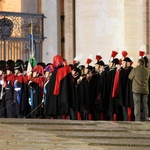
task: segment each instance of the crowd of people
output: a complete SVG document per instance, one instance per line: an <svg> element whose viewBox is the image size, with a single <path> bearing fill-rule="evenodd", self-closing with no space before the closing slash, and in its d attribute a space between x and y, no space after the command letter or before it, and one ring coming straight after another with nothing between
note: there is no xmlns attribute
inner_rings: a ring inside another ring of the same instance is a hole
<svg viewBox="0 0 150 150"><path fill-rule="evenodd" d="M58 119L85 120L109 120L120 121L147 120L148 116L148 107L150 104L148 96L149 92L148 85L149 87L149 81L148 60L144 53L140 53L141 59L138 60L138 67L134 68L132 66L133 62L128 56L127 51L122 51L123 60L116 58L117 54L117 51L112 51L111 58L109 64L105 64L100 55L96 55L95 59L96 61L95 65L91 66L90 64L92 60L88 58L85 65L81 65L79 60L74 60L72 64L67 64L67 61L59 55L54 56L53 63L46 64L42 62L37 63L30 73L27 70L28 64L29 63L19 59L15 62L12 60L5 61L1 60L0 63L0 118L35 118ZM142 71L141 66L146 70ZM144 102L141 102L143 96ZM135 77L140 74L140 77ZM140 89L142 87L142 93ZM138 87L138 85L142 86Z"/></svg>

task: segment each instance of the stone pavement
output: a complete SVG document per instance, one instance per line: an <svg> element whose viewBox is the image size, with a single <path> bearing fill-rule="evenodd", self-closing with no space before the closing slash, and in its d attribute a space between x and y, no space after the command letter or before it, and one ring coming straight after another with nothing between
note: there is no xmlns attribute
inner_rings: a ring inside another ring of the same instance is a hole
<svg viewBox="0 0 150 150"><path fill-rule="evenodd" d="M0 150L127 150L150 150L150 122L121 122L99 121L77 121L63 120L29 119L0 119Z"/></svg>

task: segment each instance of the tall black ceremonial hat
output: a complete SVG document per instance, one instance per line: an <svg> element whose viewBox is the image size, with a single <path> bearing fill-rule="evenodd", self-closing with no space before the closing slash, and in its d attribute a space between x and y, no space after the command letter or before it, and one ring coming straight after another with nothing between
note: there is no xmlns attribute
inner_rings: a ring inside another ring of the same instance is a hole
<svg viewBox="0 0 150 150"><path fill-rule="evenodd" d="M6 61L2 60L0 62L0 70L5 71L6 67Z"/></svg>
<svg viewBox="0 0 150 150"><path fill-rule="evenodd" d="M12 60L8 60L6 63L6 70L9 70L13 72L14 70L15 62Z"/></svg>
<svg viewBox="0 0 150 150"><path fill-rule="evenodd" d="M22 73L23 73L24 61L20 59L18 59L15 63L14 69L17 70L18 70Z"/></svg>

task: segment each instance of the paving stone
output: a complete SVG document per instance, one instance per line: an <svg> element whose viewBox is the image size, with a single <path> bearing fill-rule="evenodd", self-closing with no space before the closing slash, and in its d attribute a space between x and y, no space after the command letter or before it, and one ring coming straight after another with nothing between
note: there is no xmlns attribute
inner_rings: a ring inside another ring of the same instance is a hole
<svg viewBox="0 0 150 150"><path fill-rule="evenodd" d="M100 121L81 121L59 120L37 119L0 119L0 149L5 150L3 149L12 150L122 150L126 149L137 150L145 150L149 149L150 145L150 126L149 122L122 122Z"/></svg>

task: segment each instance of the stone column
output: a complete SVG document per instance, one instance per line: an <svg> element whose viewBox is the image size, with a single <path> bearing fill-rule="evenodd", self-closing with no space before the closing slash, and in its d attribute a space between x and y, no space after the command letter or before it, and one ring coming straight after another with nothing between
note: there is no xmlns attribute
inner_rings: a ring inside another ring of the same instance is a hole
<svg viewBox="0 0 150 150"><path fill-rule="evenodd" d="M128 51L129 49L129 55L133 57L134 57L134 61L137 62L139 50L141 46L141 45L146 44L147 46L146 25L146 5L145 0L125 0L124 3L124 36L125 46L126 44Z"/></svg>
<svg viewBox="0 0 150 150"><path fill-rule="evenodd" d="M43 0L42 3L42 13L47 17L44 20L44 35L46 38L43 42L43 62L48 63L48 62L52 62L54 56L58 54L60 54L60 21L60 0Z"/></svg>
<svg viewBox="0 0 150 150"><path fill-rule="evenodd" d="M74 10L73 5L74 4L73 1L75 0L65 0L64 3L65 20L65 36L64 34L65 40L65 54L64 52L65 58L68 62L68 63L72 63L72 62L74 55L74 16L73 12L74 14L73 10L74 12L73 8Z"/></svg>
<svg viewBox="0 0 150 150"><path fill-rule="evenodd" d="M115 0L115 2L112 0L77 0L76 3L76 51L77 55L82 54L83 58L81 63L85 64L85 62L87 58L90 54L93 54L95 60L95 55L99 53L101 51L103 51L102 57L105 62L108 63L111 54L111 50L119 48L120 48L121 50L124 45L124 0Z"/></svg>

